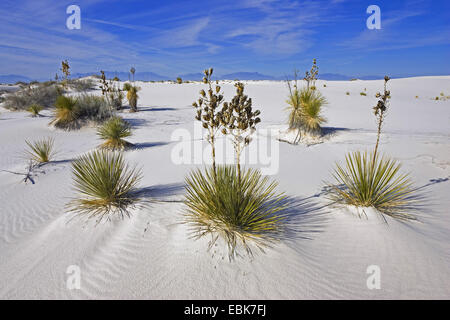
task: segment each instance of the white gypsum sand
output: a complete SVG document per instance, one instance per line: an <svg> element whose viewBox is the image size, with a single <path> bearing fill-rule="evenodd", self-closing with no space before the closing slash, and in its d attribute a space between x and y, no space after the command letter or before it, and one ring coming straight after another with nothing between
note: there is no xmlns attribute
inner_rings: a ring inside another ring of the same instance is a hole
<svg viewBox="0 0 450 320"><path fill-rule="evenodd" d="M96 225L72 218L66 212L65 205L73 196L70 160L100 145L94 126L71 131L58 130L48 126L49 117L31 118L27 112L11 112L0 107L0 170L26 173L27 161L21 157L27 139L54 137L58 155L55 161L34 171L35 184L21 182L23 176L0 171L0 299L20 298L103 299L115 298L232 299L329 299L450 298L450 101L434 101L434 97L450 88L450 76L392 79L388 85L392 95L391 104L383 129L379 150L402 162L404 169L427 196L427 203L417 222L399 222L388 217L388 226L368 209L367 217L358 218L358 209L328 207L323 192L324 181L330 181L335 161L343 161L347 151L372 149L376 140L376 122L371 109L376 103L375 92L382 91L383 81L317 81L316 85L330 103L324 108L329 136L320 143L309 146L279 142L279 169L273 176L279 183L279 190L298 200L300 205L292 209L297 218L299 232L252 258L238 258L230 262L222 242L207 252L208 238L195 241L189 238L187 226L179 223L185 207L182 203L184 178L196 164L175 164L171 156L178 143L170 138L177 128L191 132L191 146L200 141L194 134L194 110L191 105L205 85L198 82L184 84L135 82L140 88L137 113L120 112L121 116L133 125L133 135L127 139L139 148L125 152L126 160L142 168L144 195L165 201L153 202L147 208L132 210L133 217ZM244 81L246 94L252 98L254 107L262 111L259 129L285 130L287 117L285 101L288 93L285 83L274 81ZM381 273L381 289L368 290L366 269L372 265L379 266ZM80 289L69 290L66 283L71 264L80 267ZM234 94L233 81L220 82L228 101ZM268 136L260 130L252 144ZM207 143L203 141L204 152L209 159ZM50 109L41 114L51 116ZM360 96L366 87L367 96Z"/></svg>

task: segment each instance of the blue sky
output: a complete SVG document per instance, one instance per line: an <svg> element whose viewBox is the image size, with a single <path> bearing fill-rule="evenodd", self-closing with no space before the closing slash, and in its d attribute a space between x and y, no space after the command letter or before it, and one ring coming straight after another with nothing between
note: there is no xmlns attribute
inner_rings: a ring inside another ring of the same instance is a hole
<svg viewBox="0 0 450 320"><path fill-rule="evenodd" d="M127 71L133 64L138 71L149 71L170 76L199 72L212 65L219 74L242 71L255 72L276 76L292 73L293 68L304 70L310 67L312 58L317 58L321 73L337 73L357 76L386 74L403 76L418 75L450 74L450 0L381 1L347 0L312 1L240 0L177 1L105 0L68 1L62 0L2 0L0 4L0 74L18 74L33 77L52 77L58 69L61 60L68 59L74 72L92 72L102 69L112 71ZM66 7L76 3L81 9L81 30L66 29ZM371 3L381 7L381 30L370 30L366 28L367 8Z"/></svg>

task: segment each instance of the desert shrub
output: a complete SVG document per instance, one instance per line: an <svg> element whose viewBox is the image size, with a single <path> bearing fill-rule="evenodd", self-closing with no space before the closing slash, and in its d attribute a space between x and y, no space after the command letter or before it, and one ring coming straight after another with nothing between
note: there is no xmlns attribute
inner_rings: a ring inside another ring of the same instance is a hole
<svg viewBox="0 0 450 320"><path fill-rule="evenodd" d="M235 256L237 247L242 246L248 254L252 253L251 246L252 244L261 249L275 240L282 230L284 217L282 213L284 196L275 192L277 184L269 181L267 177L263 177L258 170L249 169L243 172L242 178L238 180L238 173L235 166L218 166L216 173L212 167L203 172L199 170L193 172L186 178L186 204L188 208L184 221L191 227L193 237L198 238L208 235L212 236L211 246L216 242L219 236L225 240L228 246L230 259Z"/></svg>
<svg viewBox="0 0 450 320"><path fill-rule="evenodd" d="M130 215L129 210L137 204L139 200L137 196L136 188L141 178L141 171L129 166L125 161L121 153L114 152L103 150L96 150L88 154L81 156L72 163L72 167L74 186L79 195L68 204L69 211L89 218L95 218L99 223L103 218L109 219L113 217L118 217L122 218Z"/></svg>
<svg viewBox="0 0 450 320"><path fill-rule="evenodd" d="M76 107L77 119L84 122L89 121L100 123L108 119L113 115L111 110L106 101L103 97L99 96L92 95L86 94L77 97Z"/></svg>
<svg viewBox="0 0 450 320"><path fill-rule="evenodd" d="M109 100L112 108L116 110L121 110L123 106L123 102L124 96L123 92L120 90L112 90L108 95Z"/></svg>
<svg viewBox="0 0 450 320"><path fill-rule="evenodd" d="M182 84L182 82L183 82L181 77L177 77L176 81L177 83L178 84Z"/></svg>
<svg viewBox="0 0 450 320"><path fill-rule="evenodd" d="M368 95L364 92L360 92L360 95L362 96L366 96Z"/></svg>
<svg viewBox="0 0 450 320"><path fill-rule="evenodd" d="M84 124L91 121L98 123L110 118L112 115L111 111L104 98L96 96L84 94L77 98L71 97L59 96L55 104L54 118L50 123L59 128L66 129L76 129L80 127Z"/></svg>
<svg viewBox="0 0 450 320"><path fill-rule="evenodd" d="M54 138L47 138L45 139L38 140L31 142L25 141L29 148L26 152L26 155L33 161L39 164L46 163L50 161L55 156L54 149Z"/></svg>
<svg viewBox="0 0 450 320"><path fill-rule="evenodd" d="M31 113L32 117L36 117L40 116L40 111L44 110L43 109L43 107L37 104L33 104L26 110Z"/></svg>
<svg viewBox="0 0 450 320"><path fill-rule="evenodd" d="M57 85L50 83L40 83L35 85L25 87L13 93L5 94L4 96L5 100L4 103L4 107L11 110L27 110L31 105L36 104L45 107L49 107L53 106L56 101L57 97L63 92Z"/></svg>
<svg viewBox="0 0 450 320"><path fill-rule="evenodd" d="M347 90L346 95L350 95L350 91L349 93Z"/></svg>
<svg viewBox="0 0 450 320"><path fill-rule="evenodd" d="M67 80L67 86L77 92L83 92L95 89L96 85L94 81L91 79L75 79L73 80Z"/></svg>
<svg viewBox="0 0 450 320"><path fill-rule="evenodd" d="M129 142L123 139L132 135L131 128L128 122L119 117L113 117L108 120L104 122L102 126L98 128L97 133L99 137L105 141L100 147L105 149L114 150L118 150L133 146L134 145Z"/></svg>
<svg viewBox="0 0 450 320"><path fill-rule="evenodd" d="M414 202L412 183L409 178L408 174L400 173L400 163L387 157L380 157L372 152L368 153L354 152L346 156L346 162L345 166L337 165L333 175L337 184L332 187L331 199L336 202L359 207L373 207L382 213L400 219L413 219L412 215L408 214L407 210Z"/></svg>
<svg viewBox="0 0 450 320"><path fill-rule="evenodd" d="M100 88L103 96L107 104L112 109L118 110L122 109L122 101L124 97L122 92L116 82L112 80L107 81L106 76L104 71L99 71L101 72L100 83Z"/></svg>

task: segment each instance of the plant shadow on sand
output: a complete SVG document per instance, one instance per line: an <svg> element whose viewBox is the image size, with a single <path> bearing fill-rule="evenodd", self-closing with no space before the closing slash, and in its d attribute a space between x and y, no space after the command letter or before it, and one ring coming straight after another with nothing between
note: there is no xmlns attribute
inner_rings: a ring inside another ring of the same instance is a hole
<svg viewBox="0 0 450 320"><path fill-rule="evenodd" d="M138 109L140 110L138 111L174 111L178 110L177 108L167 107L143 107Z"/></svg>
<svg viewBox="0 0 450 320"><path fill-rule="evenodd" d="M164 198L169 197L176 196L180 196L184 194L184 189L185 185L182 183L172 183L170 184L161 184L142 188L137 191L137 196L143 198L148 199L151 201L152 199L158 201L165 201ZM183 202L181 201L174 201L177 202ZM172 201L167 201L170 202Z"/></svg>
<svg viewBox="0 0 450 320"><path fill-rule="evenodd" d="M328 137L332 137L340 133L340 132L349 131L353 129L338 127L322 127L322 137L326 138Z"/></svg>
<svg viewBox="0 0 450 320"><path fill-rule="evenodd" d="M134 118L126 118L125 120L133 127L139 127L144 126L148 124L148 121L146 119Z"/></svg>
<svg viewBox="0 0 450 320"><path fill-rule="evenodd" d="M168 145L171 142L149 142L145 143L138 143L134 144L133 149L137 149L137 150L149 148L160 146Z"/></svg>
<svg viewBox="0 0 450 320"><path fill-rule="evenodd" d="M337 136L342 132L350 131L353 129L338 127L322 127L320 133L316 134L307 133L303 132L295 138L296 141L293 140L294 136L289 137L289 134L293 133L293 129L289 129L286 131L282 132L278 140L284 142L294 145L300 144L304 144L307 146L311 146L323 143Z"/></svg>
<svg viewBox="0 0 450 320"><path fill-rule="evenodd" d="M322 228L327 219L326 217L327 211L324 210L325 206L318 203L312 199L318 196L316 195L307 198L291 197L287 197L279 204L286 208L277 213L285 219L282 227L278 233L274 235L274 238L281 240L311 239L314 234L322 231ZM168 202L175 202L184 203L185 183L172 183L170 184L161 184L142 188L137 191L137 195L142 198L147 199L151 202L152 200ZM167 200L165 199L176 196L177 200Z"/></svg>
<svg viewBox="0 0 450 320"><path fill-rule="evenodd" d="M312 240L315 234L321 232L327 220L327 213L329 212L324 209L328 206L321 204L314 200L315 196L305 198L295 197L288 197L282 201L281 205L286 208L277 213L284 218L280 231L273 237L279 240L288 242L300 239L307 240Z"/></svg>

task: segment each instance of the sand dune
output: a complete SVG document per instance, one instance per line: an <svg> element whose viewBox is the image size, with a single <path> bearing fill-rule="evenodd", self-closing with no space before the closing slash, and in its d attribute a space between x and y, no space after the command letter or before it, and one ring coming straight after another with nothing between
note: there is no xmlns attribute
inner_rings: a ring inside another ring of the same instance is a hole
<svg viewBox="0 0 450 320"><path fill-rule="evenodd" d="M92 126L69 132L49 128L50 111L44 111L42 118L30 118L25 112L10 112L0 107L0 170L24 172L28 162L21 156L27 139L53 136L59 152L56 161L44 166L34 173L35 184L21 182L21 176L0 171L0 299L30 299L54 298L67 299L157 298L186 299L329 299L450 298L450 101L436 101L432 99L450 87L450 75L390 80L392 99L381 142L381 150L402 161L404 170L408 171L427 199L417 222L401 222L388 218L388 225L370 211L367 218L357 218L353 209L328 206L323 193L324 181L329 180L334 163L343 160L347 151L371 149L376 139L375 122L371 107L376 104L375 92L382 90L383 81L318 81L317 86L329 101L325 109L329 134L321 143L308 146L280 142L278 171L272 176L279 182L279 190L287 193L297 204L292 210L295 229L291 235L264 253L229 261L225 247L219 243L207 252L208 239L190 240L187 227L179 223L185 208L182 202L184 177L195 164L174 164L171 155L177 142L170 138L176 129L185 129L194 136L194 112L191 106L203 84L139 83L139 113L120 113L133 124L134 134L129 140L139 147L126 152L125 159L142 167L144 178L141 183L144 198L163 200L133 211L132 217L95 226L66 213L65 205L73 196L70 160L100 145ZM287 89L282 81L246 81L246 92L261 111L261 129L285 130L287 115L284 111ZM69 290L66 285L67 267L77 265L81 272L81 289ZM378 265L381 271L381 289L369 290L366 284L369 265ZM227 100L236 92L232 82L221 83ZM253 143L267 138L267 131L259 130Z"/></svg>

